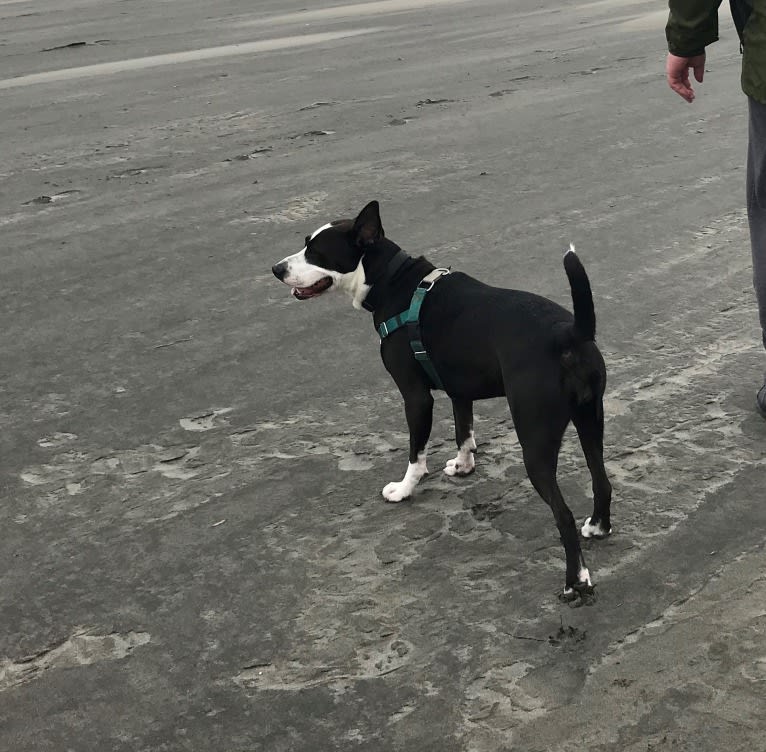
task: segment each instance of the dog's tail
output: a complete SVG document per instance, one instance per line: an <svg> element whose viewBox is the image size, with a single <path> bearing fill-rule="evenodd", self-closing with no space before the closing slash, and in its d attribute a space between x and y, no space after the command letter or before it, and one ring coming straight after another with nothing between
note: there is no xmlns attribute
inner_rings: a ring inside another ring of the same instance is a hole
<svg viewBox="0 0 766 752"><path fill-rule="evenodd" d="M584 410L589 404L595 410L597 419L603 419L601 400L606 382L606 375L602 357L595 343L596 323L592 293L588 277L583 266L575 252L572 244L562 260L570 283L574 313L574 325L567 324L562 332L564 339L561 357L565 387L578 410Z"/></svg>
<svg viewBox="0 0 766 752"><path fill-rule="evenodd" d="M570 244L569 250L565 253L563 262L566 273L570 283L573 304L576 332L587 341L594 341L596 331L596 320L591 288L587 274L575 251L574 245Z"/></svg>

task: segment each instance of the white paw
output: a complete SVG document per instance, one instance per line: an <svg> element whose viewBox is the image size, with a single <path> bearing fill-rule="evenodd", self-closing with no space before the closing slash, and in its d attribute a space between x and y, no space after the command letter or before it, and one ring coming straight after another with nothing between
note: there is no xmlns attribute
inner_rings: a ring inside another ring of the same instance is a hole
<svg viewBox="0 0 766 752"><path fill-rule="evenodd" d="M418 454L417 462L412 462L408 464L407 470L401 482L391 482L385 486L382 493L385 499L390 502L399 502L409 497L423 476L428 474L425 451Z"/></svg>
<svg viewBox="0 0 766 752"><path fill-rule="evenodd" d="M385 499L390 502L399 502L410 497L413 488L410 484L403 482L392 482L386 485L383 490L382 493Z"/></svg>
<svg viewBox="0 0 766 752"><path fill-rule="evenodd" d="M581 533L584 538L603 538L608 536L612 531L611 527L607 529L602 527L601 523L594 525L591 524L591 517L587 517L581 529Z"/></svg>
<svg viewBox="0 0 766 752"><path fill-rule="evenodd" d="M449 476L465 476L471 474L475 468L475 463L473 454L469 452L466 456L460 453L454 459L448 460L444 469L444 473Z"/></svg>

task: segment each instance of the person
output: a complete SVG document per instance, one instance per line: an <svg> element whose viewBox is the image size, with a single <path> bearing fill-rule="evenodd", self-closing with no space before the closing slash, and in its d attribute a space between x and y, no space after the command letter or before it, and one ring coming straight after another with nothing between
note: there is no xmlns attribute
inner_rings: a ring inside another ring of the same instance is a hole
<svg viewBox="0 0 766 752"><path fill-rule="evenodd" d="M732 16L739 36L742 55L741 86L747 96L749 124L746 181L746 199L753 268L753 282L757 299L763 344L766 349L766 2L762 0L730 0ZM669 0L670 11L666 28L668 48L665 70L669 87L689 103L694 102L695 92L690 80L690 70L698 83L703 82L707 46L718 40L718 10L722 0ZM766 419L766 373L764 381L756 396L756 405L762 416Z"/></svg>

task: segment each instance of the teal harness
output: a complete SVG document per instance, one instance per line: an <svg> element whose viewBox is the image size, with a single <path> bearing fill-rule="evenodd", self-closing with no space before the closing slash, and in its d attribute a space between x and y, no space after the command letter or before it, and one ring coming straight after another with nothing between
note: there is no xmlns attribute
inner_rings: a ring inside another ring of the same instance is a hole
<svg viewBox="0 0 766 752"><path fill-rule="evenodd" d="M395 331L406 325L410 336L410 345L415 358L419 363L435 388L443 390L444 386L429 357L421 338L419 317L421 307L426 295L433 287L439 278L450 273L449 269L440 268L434 270L421 280L413 294L409 309L381 323L378 328L381 341Z"/></svg>

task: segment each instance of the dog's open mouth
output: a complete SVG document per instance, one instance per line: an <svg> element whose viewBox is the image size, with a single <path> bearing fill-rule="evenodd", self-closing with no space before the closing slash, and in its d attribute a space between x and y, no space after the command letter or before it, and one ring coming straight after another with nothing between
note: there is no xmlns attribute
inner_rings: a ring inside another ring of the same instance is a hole
<svg viewBox="0 0 766 752"><path fill-rule="evenodd" d="M309 287L296 287L292 289L293 296L300 300L305 300L319 295L326 291L333 283L332 277L328 277L324 277Z"/></svg>

